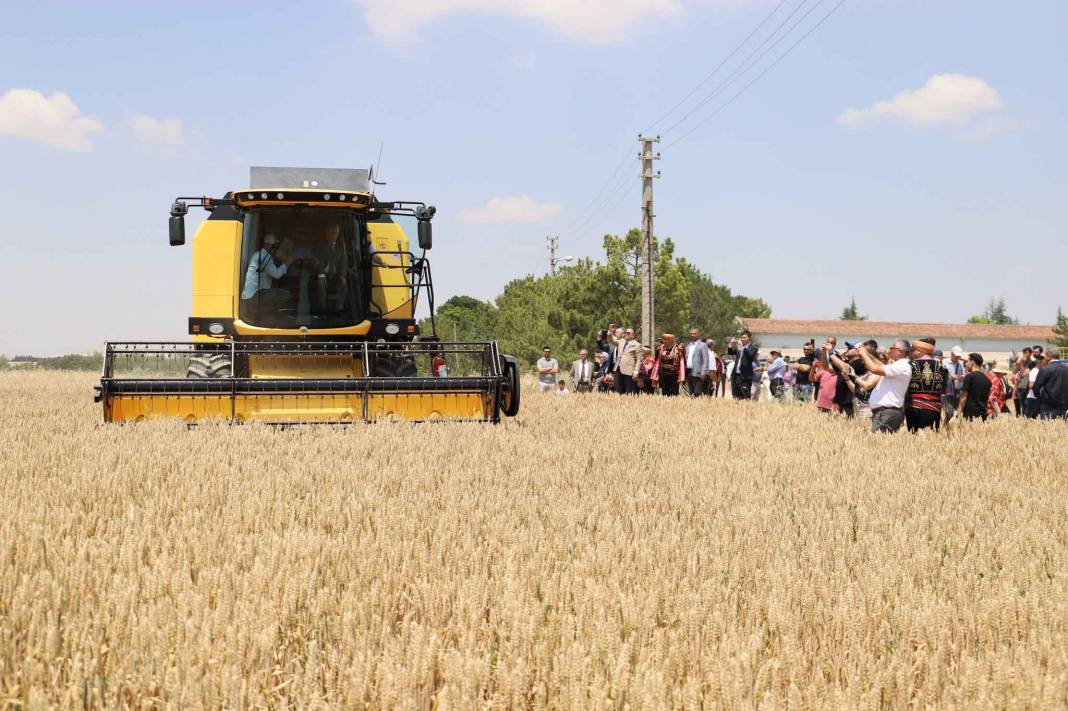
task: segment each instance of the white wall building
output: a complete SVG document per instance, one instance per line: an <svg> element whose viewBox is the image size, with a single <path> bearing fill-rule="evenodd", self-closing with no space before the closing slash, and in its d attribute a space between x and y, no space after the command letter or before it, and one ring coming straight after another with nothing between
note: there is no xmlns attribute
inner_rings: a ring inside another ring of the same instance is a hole
<svg viewBox="0 0 1068 711"><path fill-rule="evenodd" d="M841 346L845 341L859 342L874 338L881 347L887 347L894 339L903 338L911 340L923 337L931 337L937 339L937 348L947 352L958 344L966 353L979 352L987 360L1004 361L1025 347L1036 345L1048 346L1054 337L1051 326L972 324L947 324L873 321L801 320L738 318L739 327L748 329L759 344L762 358L772 349L779 350L785 355L799 355L805 342L815 338L817 348L830 336L834 335Z"/></svg>

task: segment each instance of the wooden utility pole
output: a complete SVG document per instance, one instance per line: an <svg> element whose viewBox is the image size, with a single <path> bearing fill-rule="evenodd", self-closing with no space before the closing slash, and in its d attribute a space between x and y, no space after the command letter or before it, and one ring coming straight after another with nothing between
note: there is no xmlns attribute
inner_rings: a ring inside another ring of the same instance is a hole
<svg viewBox="0 0 1068 711"><path fill-rule="evenodd" d="M644 345L651 347L655 341L654 332L655 327L653 223L653 180L660 177L659 171L654 173L652 161L660 159L660 154L653 154L653 144L659 142L659 136L652 138L639 135L642 146L641 158L642 164L642 238L641 261L641 290L642 310L641 339Z"/></svg>

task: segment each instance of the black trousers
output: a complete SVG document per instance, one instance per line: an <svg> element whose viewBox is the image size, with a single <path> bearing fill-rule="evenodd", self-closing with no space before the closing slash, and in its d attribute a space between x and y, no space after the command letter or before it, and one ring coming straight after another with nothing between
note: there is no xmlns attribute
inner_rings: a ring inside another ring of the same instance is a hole
<svg viewBox="0 0 1068 711"><path fill-rule="evenodd" d="M1057 405L1040 404L1039 411L1039 419L1068 419L1068 407Z"/></svg>
<svg viewBox="0 0 1068 711"><path fill-rule="evenodd" d="M940 428L941 420L941 412L908 408L905 412L906 425L909 432L916 432L923 429L933 429L937 432Z"/></svg>
<svg viewBox="0 0 1068 711"><path fill-rule="evenodd" d="M624 394L634 394L637 390L633 376L624 374L617 371L614 375L615 389L617 393Z"/></svg>
<svg viewBox="0 0 1068 711"><path fill-rule="evenodd" d="M782 378L774 378L770 380L770 390L772 395L777 399L783 399L784 395L784 382Z"/></svg>
<svg viewBox="0 0 1068 711"><path fill-rule="evenodd" d="M1039 414L1039 401L1035 398L1024 398L1024 412L1025 416L1031 419L1036 419Z"/></svg>
<svg viewBox="0 0 1068 711"><path fill-rule="evenodd" d="M659 381L661 394L665 396L677 396L679 393L679 382L677 373L673 373L661 372L659 376Z"/></svg>
<svg viewBox="0 0 1068 711"><path fill-rule="evenodd" d="M746 378L736 375L732 375L731 385L732 389L732 398L740 400L749 400L752 396L751 387L752 389L752 378Z"/></svg>
<svg viewBox="0 0 1068 711"><path fill-rule="evenodd" d="M706 381L705 376L699 376L687 375L686 378L687 385L691 396L697 397L703 394Z"/></svg>

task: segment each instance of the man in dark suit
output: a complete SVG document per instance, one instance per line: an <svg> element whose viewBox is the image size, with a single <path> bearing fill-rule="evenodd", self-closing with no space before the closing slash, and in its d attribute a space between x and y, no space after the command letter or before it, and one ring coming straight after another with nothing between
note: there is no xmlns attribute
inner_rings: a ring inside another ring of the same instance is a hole
<svg viewBox="0 0 1068 711"><path fill-rule="evenodd" d="M752 386L754 375L754 363L758 354L758 349L751 341L751 333L745 329L738 338L732 338L729 343L727 354L734 356L735 362L731 380L732 395L734 399L743 400L752 399Z"/></svg>

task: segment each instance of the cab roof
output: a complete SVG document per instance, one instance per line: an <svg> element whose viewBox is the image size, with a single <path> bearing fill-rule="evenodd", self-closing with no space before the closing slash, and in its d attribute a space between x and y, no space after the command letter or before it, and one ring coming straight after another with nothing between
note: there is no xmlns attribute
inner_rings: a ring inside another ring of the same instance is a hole
<svg viewBox="0 0 1068 711"><path fill-rule="evenodd" d="M352 193L372 194L370 171L365 169L310 168L290 167L274 167L252 166L250 170L249 188L255 190L287 190L338 191Z"/></svg>

